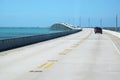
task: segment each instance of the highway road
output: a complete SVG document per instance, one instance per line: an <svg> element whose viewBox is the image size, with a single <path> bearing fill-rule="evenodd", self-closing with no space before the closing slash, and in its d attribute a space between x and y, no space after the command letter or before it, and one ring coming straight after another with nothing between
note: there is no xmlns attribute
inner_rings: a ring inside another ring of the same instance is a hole
<svg viewBox="0 0 120 80"><path fill-rule="evenodd" d="M104 32L103 32L102 36L101 34L94 34L93 29L83 29L83 31L67 36L47 41L39 43L24 47L11 50L3 52L0 52L0 80L120 80L120 51L119 46L120 40L117 38L111 35Z"/></svg>

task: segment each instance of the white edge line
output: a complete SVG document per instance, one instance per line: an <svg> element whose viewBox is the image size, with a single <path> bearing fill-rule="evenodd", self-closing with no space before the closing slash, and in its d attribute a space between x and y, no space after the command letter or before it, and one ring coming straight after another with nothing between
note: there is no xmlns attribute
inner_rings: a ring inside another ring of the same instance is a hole
<svg viewBox="0 0 120 80"><path fill-rule="evenodd" d="M111 40L112 43L114 47L117 51L119 54L120 56L120 51L119 50L116 46L114 42Z"/></svg>
<svg viewBox="0 0 120 80"><path fill-rule="evenodd" d="M103 31L106 32L110 34L119 38L120 33L119 35L117 35L118 33L113 31L105 30ZM114 47L117 51L119 54L120 56L120 50L116 47L115 43L111 40L112 43ZM115 35L115 33L116 33L116 34Z"/></svg>

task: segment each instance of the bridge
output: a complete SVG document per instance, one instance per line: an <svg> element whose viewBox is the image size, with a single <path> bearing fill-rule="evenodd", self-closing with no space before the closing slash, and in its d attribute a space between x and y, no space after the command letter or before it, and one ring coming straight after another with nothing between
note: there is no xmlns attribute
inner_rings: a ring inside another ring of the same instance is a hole
<svg viewBox="0 0 120 80"><path fill-rule="evenodd" d="M79 28L73 25L65 23L56 23L52 25L51 28L53 30L77 30L82 28Z"/></svg>
<svg viewBox="0 0 120 80"><path fill-rule="evenodd" d="M83 28L83 31L77 33L62 37L38 43L23 47L6 51L2 52L0 52L0 80L120 80L120 34L112 31L104 30L102 35L100 34L94 34L94 30L89 28Z"/></svg>

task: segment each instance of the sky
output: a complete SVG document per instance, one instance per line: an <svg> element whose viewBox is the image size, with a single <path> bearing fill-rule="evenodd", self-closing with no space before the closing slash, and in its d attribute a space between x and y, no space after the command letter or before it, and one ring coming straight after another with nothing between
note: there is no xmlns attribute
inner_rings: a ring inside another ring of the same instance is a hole
<svg viewBox="0 0 120 80"><path fill-rule="evenodd" d="M118 16L118 25L120 25L120 0L0 0L0 27L48 27L55 23L62 22L72 24L76 26L88 27L89 25L94 27L95 26L101 26L100 24L100 20L102 20L102 27L110 27L115 26L115 18L117 14ZM90 24L89 22L90 20Z"/></svg>

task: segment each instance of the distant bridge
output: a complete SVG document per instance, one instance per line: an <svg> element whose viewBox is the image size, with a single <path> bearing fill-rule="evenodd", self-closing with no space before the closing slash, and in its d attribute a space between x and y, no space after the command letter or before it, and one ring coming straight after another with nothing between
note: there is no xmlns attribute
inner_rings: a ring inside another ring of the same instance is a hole
<svg viewBox="0 0 120 80"><path fill-rule="evenodd" d="M53 24L51 27L52 30L76 30L77 28L77 30L82 28L79 28L70 24L64 23L55 23L57 24Z"/></svg>

